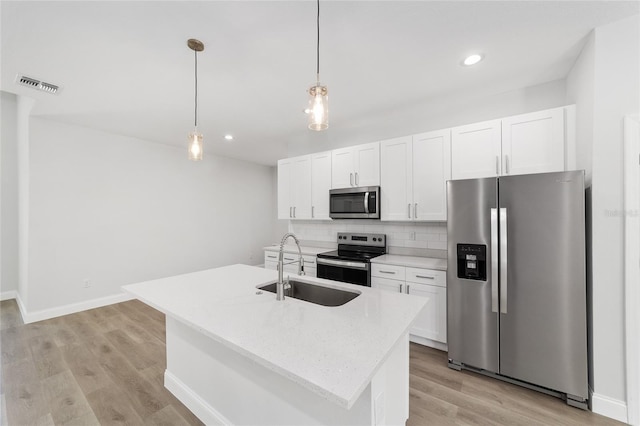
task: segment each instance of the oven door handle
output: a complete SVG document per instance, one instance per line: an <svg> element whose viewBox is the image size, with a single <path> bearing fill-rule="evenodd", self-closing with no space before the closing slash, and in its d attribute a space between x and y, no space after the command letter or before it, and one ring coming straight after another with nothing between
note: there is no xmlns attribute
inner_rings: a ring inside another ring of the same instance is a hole
<svg viewBox="0 0 640 426"><path fill-rule="evenodd" d="M317 264L320 265L336 266L348 268L353 269L358 269L365 270L369 268L369 264L367 263L338 260L329 259L321 258L317 258Z"/></svg>

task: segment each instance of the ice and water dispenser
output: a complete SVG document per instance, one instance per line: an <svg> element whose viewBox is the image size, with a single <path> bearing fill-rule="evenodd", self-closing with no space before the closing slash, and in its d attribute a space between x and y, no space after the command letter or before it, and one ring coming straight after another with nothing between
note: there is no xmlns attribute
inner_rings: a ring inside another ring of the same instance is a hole
<svg viewBox="0 0 640 426"><path fill-rule="evenodd" d="M457 274L458 278L486 281L487 274L486 271L486 245L470 244L457 244Z"/></svg>

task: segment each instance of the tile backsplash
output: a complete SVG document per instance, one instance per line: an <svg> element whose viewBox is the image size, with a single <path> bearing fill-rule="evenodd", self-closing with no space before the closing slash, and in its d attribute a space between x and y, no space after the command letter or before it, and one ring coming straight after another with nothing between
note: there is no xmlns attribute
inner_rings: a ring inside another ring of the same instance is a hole
<svg viewBox="0 0 640 426"><path fill-rule="evenodd" d="M391 254L396 254L446 258L447 242L447 233L446 222L420 222L416 223L392 222L383 222L376 220L338 220L334 221L289 221L289 232L292 232L307 245L312 245L316 243L320 246L336 245L338 232L357 232L387 234L387 251Z"/></svg>

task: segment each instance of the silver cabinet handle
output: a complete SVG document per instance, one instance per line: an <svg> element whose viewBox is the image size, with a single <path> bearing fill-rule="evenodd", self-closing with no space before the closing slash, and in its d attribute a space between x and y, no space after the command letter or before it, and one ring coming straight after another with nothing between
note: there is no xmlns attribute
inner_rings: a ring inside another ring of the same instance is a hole
<svg viewBox="0 0 640 426"><path fill-rule="evenodd" d="M414 205L414 219L417 219L418 218L417 213L417 208L418 204L416 202Z"/></svg>
<svg viewBox="0 0 640 426"><path fill-rule="evenodd" d="M274 258L274 259L278 257L275 255L267 255L268 258Z"/></svg>
<svg viewBox="0 0 640 426"><path fill-rule="evenodd" d="M403 291L403 284L399 284L399 292L402 293Z"/></svg>
<svg viewBox="0 0 640 426"><path fill-rule="evenodd" d="M491 220L490 218L491 224L491 306L492 312L498 313L498 222L497 209L493 207L490 212Z"/></svg>
<svg viewBox="0 0 640 426"><path fill-rule="evenodd" d="M428 276L416 275L416 278L430 279L432 280L436 278L432 276Z"/></svg>
<svg viewBox="0 0 640 426"><path fill-rule="evenodd" d="M354 186L353 179L353 173L350 173L350 186Z"/></svg>
<svg viewBox="0 0 640 426"><path fill-rule="evenodd" d="M284 260L291 261L296 260L294 258L290 258L284 257Z"/></svg>
<svg viewBox="0 0 640 426"><path fill-rule="evenodd" d="M311 215L312 218L314 218L314 206L312 206Z"/></svg>
<svg viewBox="0 0 640 426"><path fill-rule="evenodd" d="M505 168L506 174L509 174L510 172L509 157L507 154L505 157Z"/></svg>
<svg viewBox="0 0 640 426"><path fill-rule="evenodd" d="M406 293L409 294L410 294L410 286L408 283L406 286Z"/></svg>
<svg viewBox="0 0 640 426"><path fill-rule="evenodd" d="M355 184L357 187L359 183L359 179L358 172L355 172Z"/></svg>
<svg viewBox="0 0 640 426"><path fill-rule="evenodd" d="M500 225L500 312L503 314L507 314L507 292L508 285L507 254L508 250L507 243L507 208L500 208L500 219L499 217Z"/></svg>
<svg viewBox="0 0 640 426"><path fill-rule="evenodd" d="M411 218L411 205L409 202L408 207L408 218Z"/></svg>
<svg viewBox="0 0 640 426"><path fill-rule="evenodd" d="M378 272L388 274L396 274L396 272L394 271L387 271L381 270Z"/></svg>
<svg viewBox="0 0 640 426"><path fill-rule="evenodd" d="M499 165L500 159L499 161L499 156L496 156L496 161L495 165L496 169L496 175L499 175Z"/></svg>
<svg viewBox="0 0 640 426"><path fill-rule="evenodd" d="M293 216L292 211L293 207L290 207L290 218L294 217Z"/></svg>

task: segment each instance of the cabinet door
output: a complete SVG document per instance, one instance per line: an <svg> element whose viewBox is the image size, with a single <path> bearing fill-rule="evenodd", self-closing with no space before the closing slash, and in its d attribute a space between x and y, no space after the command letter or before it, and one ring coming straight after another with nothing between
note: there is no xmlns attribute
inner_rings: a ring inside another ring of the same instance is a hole
<svg viewBox="0 0 640 426"><path fill-rule="evenodd" d="M413 209L412 190L412 141L411 136L383 141L380 144L381 159L380 174L381 198L381 220L398 221L408 221L412 219Z"/></svg>
<svg viewBox="0 0 640 426"><path fill-rule="evenodd" d="M312 160L311 168L312 172L311 185L311 202L312 206L311 215L311 219L329 220L329 191L331 188L331 182L332 178L331 171L332 167L331 162L331 151L324 152L312 155Z"/></svg>
<svg viewBox="0 0 640 426"><path fill-rule="evenodd" d="M408 294L430 298L427 305L417 318L410 332L410 334L441 342L446 343L446 288L436 286L407 282L407 290Z"/></svg>
<svg viewBox="0 0 640 426"><path fill-rule="evenodd" d="M371 277L371 287L391 292L402 293L404 290L404 281L375 277Z"/></svg>
<svg viewBox="0 0 640 426"><path fill-rule="evenodd" d="M292 213L293 219L311 219L311 182L312 178L311 159L311 155L293 158L291 180L292 204L294 208Z"/></svg>
<svg viewBox="0 0 640 426"><path fill-rule="evenodd" d="M354 147L355 151L354 153L356 165L355 169L354 182L356 187L365 186L380 186L380 146L378 142L362 145Z"/></svg>
<svg viewBox="0 0 640 426"><path fill-rule="evenodd" d="M425 133L413 136L413 153L412 160L413 182L413 219L420 221L443 221L447 220L446 181L451 179L451 130L446 130Z"/></svg>
<svg viewBox="0 0 640 426"><path fill-rule="evenodd" d="M451 138L451 167L452 179L466 179L497 176L501 174L501 120L490 121L457 127L452 129Z"/></svg>
<svg viewBox="0 0 640 426"><path fill-rule="evenodd" d="M332 151L332 188L345 188L355 186L354 182L355 176L354 178L355 171L354 150L351 148L343 148Z"/></svg>
<svg viewBox="0 0 640 426"><path fill-rule="evenodd" d="M278 192L277 196L278 202L278 219L290 219L292 216L292 204L291 189L292 159L284 159L278 161L277 180L277 188Z"/></svg>
<svg viewBox="0 0 640 426"><path fill-rule="evenodd" d="M549 110L509 117L502 120L502 135L503 175L510 175L564 171L564 108L557 108Z"/></svg>

